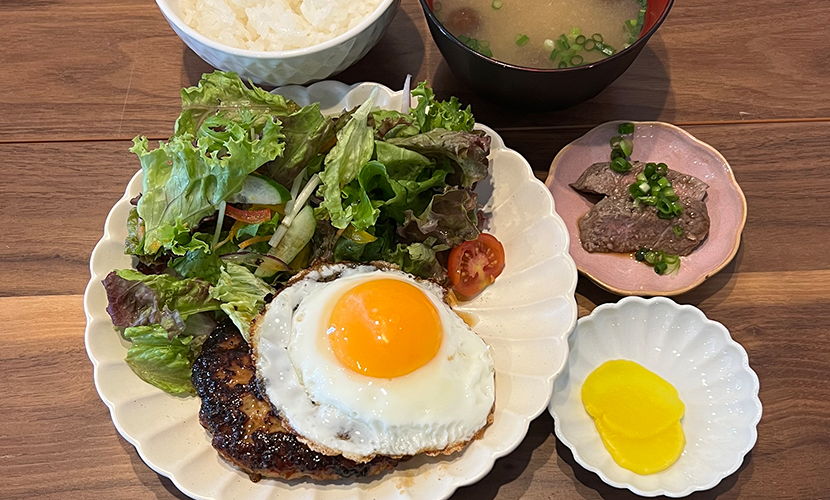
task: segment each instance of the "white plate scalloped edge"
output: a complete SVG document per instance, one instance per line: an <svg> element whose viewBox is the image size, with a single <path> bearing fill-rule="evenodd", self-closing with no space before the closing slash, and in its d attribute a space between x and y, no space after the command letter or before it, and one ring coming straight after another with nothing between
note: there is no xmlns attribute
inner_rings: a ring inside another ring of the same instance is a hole
<svg viewBox="0 0 830 500"><path fill-rule="evenodd" d="M497 373L497 397L494 423L464 451L442 459L418 457L401 464L395 471L377 478L327 483L262 479L258 484L220 458L210 444L210 438L198 422L199 399L173 397L139 380L123 361L128 343L117 336L105 311L106 297L100 281L113 269L129 267L132 259L122 253L129 199L141 191L141 173L137 173L106 219L104 235L93 251L90 262L91 278L83 297L87 323L85 337L87 352L93 363L96 388L109 409L116 428L153 470L167 477L184 493L198 499L265 498L319 499L354 498L440 499L448 497L459 487L476 482L489 472L496 459L513 451L525 437L530 422L547 407L556 375L561 371L567 358L567 338L576 323L577 311L574 295L577 278L576 268L568 252L569 236L563 221L554 211L553 200L545 186L535 178L527 161L517 153L505 147L500 137L486 126L476 126L490 134L492 175L478 184L479 199L491 213L487 228L505 244L507 259L506 268L495 284L459 309L479 318L475 330L493 347ZM399 110L401 93L371 82L350 86L327 80L307 87L291 86L276 90L302 104L319 101L323 112L333 112L362 103L376 85L381 88L375 105Z"/></svg>
<svg viewBox="0 0 830 500"><path fill-rule="evenodd" d="M588 316L581 318L569 341L571 351L567 365L556 381L549 410L554 419L556 437L572 450L575 461L584 468L595 473L606 483L618 488L626 488L641 496L683 497L695 491L708 490L736 471L757 441L757 426L762 414L758 377L750 367L747 353L742 346L733 340L723 325L707 318L702 311L692 305L680 305L667 298L626 297L618 302L599 306ZM687 444L682 456L668 469L652 475L638 475L617 465L604 447L593 422L581 402L580 390L586 376L603 362L612 359L630 359L653 371L675 386L687 408L682 421Z"/></svg>

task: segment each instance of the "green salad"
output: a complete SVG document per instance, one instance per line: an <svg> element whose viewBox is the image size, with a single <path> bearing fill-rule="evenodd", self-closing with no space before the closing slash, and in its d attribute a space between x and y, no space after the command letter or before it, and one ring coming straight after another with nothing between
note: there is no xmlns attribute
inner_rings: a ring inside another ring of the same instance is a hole
<svg viewBox="0 0 830 500"><path fill-rule="evenodd" d="M131 150L140 160L143 175L142 194L135 198L127 222L126 253L135 257L135 268L112 271L103 282L109 299L108 311L117 330L131 342L125 361L141 379L171 393L193 393L190 369L206 337L220 321L231 320L247 339L249 324L269 299L292 275L316 262L354 262L387 261L416 276L448 283L447 260L451 250L480 237L480 215L473 186L488 174L489 137L473 128L475 121L469 107L463 109L456 98L439 102L423 82L411 92L419 98L417 106L406 112L377 109L374 92L361 106L330 117L322 114L318 102L304 107L282 97L243 83L235 73L216 72L204 75L198 86L181 90L182 110L170 139L153 148L145 137L137 137Z"/></svg>

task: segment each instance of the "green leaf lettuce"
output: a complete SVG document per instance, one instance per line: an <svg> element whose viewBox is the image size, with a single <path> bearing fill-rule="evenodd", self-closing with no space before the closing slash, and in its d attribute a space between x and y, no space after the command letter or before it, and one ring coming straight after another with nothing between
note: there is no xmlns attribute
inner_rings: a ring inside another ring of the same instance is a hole
<svg viewBox="0 0 830 500"><path fill-rule="evenodd" d="M221 308L230 318L248 341L251 322L265 304L265 298L268 294L272 294L275 290L255 275L244 266L233 263L226 263L218 282L210 291L210 297L222 302Z"/></svg>

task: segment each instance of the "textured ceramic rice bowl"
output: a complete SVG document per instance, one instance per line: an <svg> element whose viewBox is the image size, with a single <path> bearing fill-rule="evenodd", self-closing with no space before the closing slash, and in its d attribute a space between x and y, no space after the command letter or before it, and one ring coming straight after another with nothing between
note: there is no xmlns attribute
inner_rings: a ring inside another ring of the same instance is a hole
<svg viewBox="0 0 830 500"><path fill-rule="evenodd" d="M628 489L639 495L681 497L696 491L710 489L737 470L757 440L756 428L762 413L758 378L750 367L746 351L730 337L728 330L721 324L708 319L699 309L689 305L680 305L666 298L646 299L628 296L615 304L605 304L598 307L588 316L580 319L569 339L570 354L567 365L556 381L549 411L555 419L555 434L573 453L575 461L610 485ZM604 362L617 359L632 360L654 372L674 386L685 405L685 415L681 421L687 444L680 458L668 468L655 474L640 475L619 466L605 448L592 419L585 410L581 398L581 388L587 376Z"/></svg>
<svg viewBox="0 0 830 500"><path fill-rule="evenodd" d="M382 0L377 8L357 25L344 33L330 40L305 48L280 51L264 51L248 50L229 46L211 39L193 29L184 22L177 0L156 0L157 5L170 25L180 38L200 57L217 69L236 72L244 79L250 79L258 84L278 86L290 84L303 84L325 79L344 70L364 57L379 42L395 15L401 0Z"/></svg>

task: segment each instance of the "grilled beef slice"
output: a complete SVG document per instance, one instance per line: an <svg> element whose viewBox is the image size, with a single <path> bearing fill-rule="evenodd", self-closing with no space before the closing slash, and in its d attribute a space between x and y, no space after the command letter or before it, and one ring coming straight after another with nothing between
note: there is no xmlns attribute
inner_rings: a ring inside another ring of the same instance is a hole
<svg viewBox="0 0 830 500"><path fill-rule="evenodd" d="M710 221L704 199L708 185L694 177L669 170L666 177L670 180L684 210L680 217L669 219L660 219L654 206L635 206L627 188L646 165L636 161L629 172L623 174L612 171L607 163L597 163L589 167L571 187L579 191L607 195L598 202L579 220L580 238L583 248L589 252L632 252L642 248L661 250L669 254L688 255L708 234ZM682 236L675 235L674 226L682 228Z"/></svg>
<svg viewBox="0 0 830 500"><path fill-rule="evenodd" d="M635 180L636 176L644 170L646 164L639 162L632 162L632 169L625 173L618 173L611 170L609 162L596 163L587 168L576 182L569 185L578 191L610 196L615 195L628 195L628 188ZM666 177L671 183L682 204L684 199L704 200L708 184L692 176L669 170Z"/></svg>
<svg viewBox="0 0 830 500"><path fill-rule="evenodd" d="M358 463L339 456L329 456L314 452L283 427L259 384L250 347L233 324L228 321L219 325L205 341L200 356L193 364L192 381L201 400L200 421L212 436L212 444L222 457L249 474L252 480L257 481L263 476L290 479L305 477L321 480L328 480L375 475L393 469L399 460L388 457L378 457L366 463Z"/></svg>

